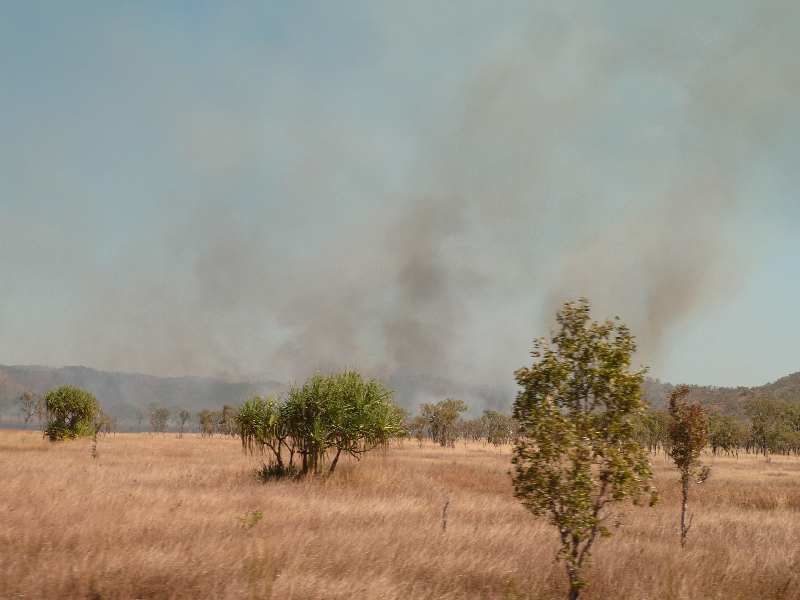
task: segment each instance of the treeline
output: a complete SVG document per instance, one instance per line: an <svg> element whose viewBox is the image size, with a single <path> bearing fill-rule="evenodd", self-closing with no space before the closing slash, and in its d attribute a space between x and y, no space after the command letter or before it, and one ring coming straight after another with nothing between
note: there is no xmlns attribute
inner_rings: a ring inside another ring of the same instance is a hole
<svg viewBox="0 0 800 600"><path fill-rule="evenodd" d="M714 454L737 455L741 453L800 455L800 405L773 398L752 398L745 401L741 418L709 410L708 448ZM457 442L478 442L498 446L513 443L519 427L511 416L494 410L485 410L479 418L463 418L469 407L461 400L449 398L438 402L421 404L418 415L413 416L392 404L397 421L392 423L390 438L412 438L421 446L426 440L444 447L454 447ZM155 405L150 406L147 413L140 413L139 429L147 417L150 433L177 432L179 436L190 429L192 420L202 437L224 436L242 437L243 414L253 414L253 410L272 412L289 423L287 413L297 402L302 393L311 394L309 386L316 386L316 393L321 393L323 379L340 376L316 376L301 386L291 388L285 399L252 397L241 407L226 405L217 410L205 409L195 413L183 408L172 409ZM667 410L650 410L635 421L636 439L651 452L669 454L671 446L669 431L671 418ZM48 424L46 396L25 392L17 398L17 408L24 424L37 423L46 434ZM117 418L99 409L92 421L100 434L119 431ZM318 423L330 422L333 429L341 428L337 410L320 400ZM288 456L293 454L286 444L295 439L291 430L287 430L283 443ZM379 396L386 401L392 396L384 387ZM327 448L337 446L326 441L321 444ZM358 453L352 446L347 453L354 455ZM358 413L363 407L347 409ZM316 455L319 462L320 452L311 452Z"/></svg>
<svg viewBox="0 0 800 600"><path fill-rule="evenodd" d="M511 416L492 410L485 410L481 417L472 419L463 419L462 414L468 411L468 406L461 400L448 398L439 402L422 404L420 408L420 413L406 421L406 434L416 439L420 447L425 440L429 440L443 447L454 447L458 440L477 442L481 441L497 446L510 443L514 439L517 429L516 423Z"/></svg>
<svg viewBox="0 0 800 600"><path fill-rule="evenodd" d="M755 398L746 400L744 407L745 419L709 411L708 446L713 454L738 455L739 452L763 454L767 457L771 454L800 455L800 405L769 398ZM669 427L672 419L667 411L650 411L637 421L637 436L641 444L653 452L662 451L669 454L670 446Z"/></svg>

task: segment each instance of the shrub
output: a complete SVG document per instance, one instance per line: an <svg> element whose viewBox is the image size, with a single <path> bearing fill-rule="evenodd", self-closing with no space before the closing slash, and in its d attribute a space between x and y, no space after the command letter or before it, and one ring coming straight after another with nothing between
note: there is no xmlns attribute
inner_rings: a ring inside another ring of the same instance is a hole
<svg viewBox="0 0 800 600"><path fill-rule="evenodd" d="M88 392L79 388L70 386L62 386L48 392L44 398L47 420L45 431L46 436L52 441L95 435L95 420L101 411L95 396Z"/></svg>

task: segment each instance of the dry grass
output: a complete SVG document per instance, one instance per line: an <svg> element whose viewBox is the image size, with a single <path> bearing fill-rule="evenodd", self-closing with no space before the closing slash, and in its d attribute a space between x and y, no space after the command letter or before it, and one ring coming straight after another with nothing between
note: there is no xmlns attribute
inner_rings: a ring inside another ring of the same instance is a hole
<svg viewBox="0 0 800 600"><path fill-rule="evenodd" d="M555 547L551 528L529 516L512 497L508 472L509 451L476 446L441 449L413 443L365 458L359 465L346 464L334 478L323 481L258 483L251 474L257 462L242 455L237 440L129 434L99 440L99 459L90 458L88 441L49 444L32 432L0 431L0 598L386 598L563 598L566 590L562 566L553 563ZM710 481L693 488L690 508L696 515L686 551L679 550L677 474L660 458L654 459L662 498L659 507L628 509L624 526L597 548L586 597L597 599L735 599L800 598L800 462L796 459L716 458ZM446 533L441 529L441 513L446 497L450 500ZM254 524L246 515L260 510L264 517Z"/></svg>

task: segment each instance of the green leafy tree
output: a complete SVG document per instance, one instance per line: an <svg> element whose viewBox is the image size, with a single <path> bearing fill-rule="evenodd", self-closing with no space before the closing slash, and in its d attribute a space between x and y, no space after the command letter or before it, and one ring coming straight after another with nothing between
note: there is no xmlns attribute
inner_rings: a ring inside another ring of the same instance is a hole
<svg viewBox="0 0 800 600"><path fill-rule="evenodd" d="M650 483L652 475L646 451L636 439L634 421L645 411L640 392L645 370L630 371L631 358L637 346L628 328L617 319L598 323L591 320L589 301L567 302L557 316L558 329L551 339L540 338L534 342L533 364L514 373L520 389L514 405L514 416L520 426L513 454L515 494L534 515L546 517L557 529L561 544L558 557L564 561L569 582L569 599L577 599L586 583L583 572L597 538L611 534L608 524L611 505L629 499L637 505L643 496L649 495L651 504L657 499Z"/></svg>
<svg viewBox="0 0 800 600"><path fill-rule="evenodd" d="M405 433L402 423L403 414L391 401L391 392L376 380L364 380L360 374L354 371L346 371L330 375L317 374L311 377L301 386L295 386L290 389L285 407L282 413L302 460L302 473L319 473L330 449L333 457L329 467L329 473L333 473L343 452L357 459L364 453Z"/></svg>
<svg viewBox="0 0 800 600"><path fill-rule="evenodd" d="M244 450L249 453L269 451L271 463L263 470L265 477L293 473L295 453L301 458L301 474L320 474L325 461L330 459L327 469L329 474L333 474L341 456L346 455L359 459L365 452L387 443L392 438L403 436L406 432L402 425L405 415L391 400L391 392L375 379L366 380L354 370L328 375L317 374L311 377L301 386L292 386L284 402L274 398L251 397L238 411L236 422ZM289 464L284 459L288 454Z"/></svg>
<svg viewBox="0 0 800 600"><path fill-rule="evenodd" d="M709 423L709 444L714 455L723 452L729 455L734 453L738 458L738 449L746 442L747 432L745 425L734 417L727 415L722 415L715 412L708 415Z"/></svg>
<svg viewBox="0 0 800 600"><path fill-rule="evenodd" d="M769 463L771 454L778 451L788 425L786 417L786 403L768 398L757 398L748 401L745 405L745 411L751 422L751 442L757 452L761 452Z"/></svg>
<svg viewBox="0 0 800 600"><path fill-rule="evenodd" d="M73 386L62 386L48 392L44 398L47 417L45 435L52 441L95 435L95 420L100 412L100 407L94 395L87 391Z"/></svg>
<svg viewBox="0 0 800 600"><path fill-rule="evenodd" d="M265 398L254 396L246 401L239 410L236 419L244 451L251 453L268 451L270 455L270 466L275 468L270 472L276 475L290 474L294 469L295 443L290 431L286 405L273 396ZM285 454L289 459L288 465L284 462Z"/></svg>
<svg viewBox="0 0 800 600"><path fill-rule="evenodd" d="M692 477L700 475L699 481L704 481L710 472L707 468L702 469L699 458L702 450L708 442L708 418L703 408L697 403L689 404L685 401L690 391L688 386L678 386L671 392L669 402L669 413L672 419L669 429L669 435L671 442L670 455L679 471L681 479L682 500L680 525L681 529L681 546L685 546L687 534L691 526L691 519L686 520L689 486Z"/></svg>

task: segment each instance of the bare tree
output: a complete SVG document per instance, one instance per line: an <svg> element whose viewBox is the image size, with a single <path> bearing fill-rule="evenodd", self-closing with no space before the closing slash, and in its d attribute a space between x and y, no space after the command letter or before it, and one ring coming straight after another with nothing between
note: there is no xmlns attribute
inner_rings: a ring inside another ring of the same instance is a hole
<svg viewBox="0 0 800 600"><path fill-rule="evenodd" d="M191 417L191 413L188 409L182 408L177 413L179 425L179 437L183 437L185 426Z"/></svg>
<svg viewBox="0 0 800 600"><path fill-rule="evenodd" d="M17 400L17 403L21 414L26 426L37 414L39 409L40 401L38 395L29 391L26 391L21 394Z"/></svg>

